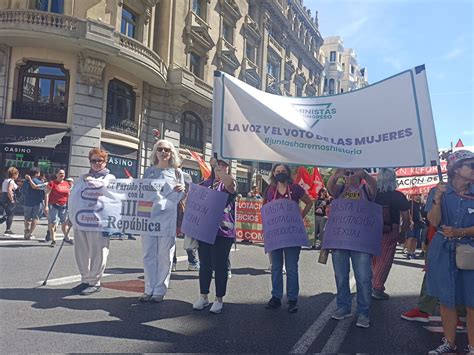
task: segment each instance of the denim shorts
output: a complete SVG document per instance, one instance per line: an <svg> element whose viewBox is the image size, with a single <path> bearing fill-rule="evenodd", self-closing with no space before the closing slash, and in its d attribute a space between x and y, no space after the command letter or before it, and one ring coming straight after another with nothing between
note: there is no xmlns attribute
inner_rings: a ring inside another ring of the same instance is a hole
<svg viewBox="0 0 474 355"><path fill-rule="evenodd" d="M38 205L34 206L24 206L23 208L24 212L24 216L25 220L38 219L40 218L41 210L41 205Z"/></svg>
<svg viewBox="0 0 474 355"><path fill-rule="evenodd" d="M457 305L464 305L470 307L474 307L474 270L461 270L456 267L455 254L456 241L451 241L442 237L440 233L437 233L430 244L428 256L427 289L428 294L439 299L440 303L450 308L454 308ZM459 242L474 245L474 240L470 240L466 238Z"/></svg>
<svg viewBox="0 0 474 355"><path fill-rule="evenodd" d="M65 223L67 215L67 209L65 206L64 208L55 206L56 205L49 205L49 207L48 220L49 224L57 224L58 222L62 224Z"/></svg>

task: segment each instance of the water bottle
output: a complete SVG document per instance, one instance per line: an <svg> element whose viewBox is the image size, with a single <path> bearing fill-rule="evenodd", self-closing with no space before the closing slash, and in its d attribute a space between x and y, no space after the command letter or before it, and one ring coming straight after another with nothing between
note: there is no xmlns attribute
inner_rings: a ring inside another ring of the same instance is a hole
<svg viewBox="0 0 474 355"><path fill-rule="evenodd" d="M329 251L329 249L321 249L320 252L318 260L318 262L322 264L326 264L328 259Z"/></svg>

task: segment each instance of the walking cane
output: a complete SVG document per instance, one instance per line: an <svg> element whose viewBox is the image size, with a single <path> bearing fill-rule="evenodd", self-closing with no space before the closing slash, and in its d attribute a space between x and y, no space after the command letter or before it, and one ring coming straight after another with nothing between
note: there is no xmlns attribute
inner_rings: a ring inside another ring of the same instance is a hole
<svg viewBox="0 0 474 355"><path fill-rule="evenodd" d="M51 266L42 285L42 286L46 286L47 285L47 281L51 273L56 262L63 247L65 241L68 237L70 231L72 227L70 225L66 233L63 238L62 242L59 249Z"/></svg>

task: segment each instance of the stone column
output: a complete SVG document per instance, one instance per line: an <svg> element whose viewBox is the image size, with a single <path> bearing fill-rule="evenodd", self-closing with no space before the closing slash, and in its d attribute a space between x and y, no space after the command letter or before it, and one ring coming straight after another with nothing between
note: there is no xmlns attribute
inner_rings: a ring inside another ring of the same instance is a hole
<svg viewBox="0 0 474 355"><path fill-rule="evenodd" d="M11 47L4 45L0 45L0 120L5 120L6 116L6 106L8 83L9 61Z"/></svg>
<svg viewBox="0 0 474 355"><path fill-rule="evenodd" d="M103 78L103 74L106 64L104 58L97 54L86 51L79 55L78 75L77 75L74 110L71 134L71 144L69 170L69 176L74 177L80 176L88 171L90 167L88 159L88 153L92 147L100 147L102 123L104 112L104 99L106 101Z"/></svg>

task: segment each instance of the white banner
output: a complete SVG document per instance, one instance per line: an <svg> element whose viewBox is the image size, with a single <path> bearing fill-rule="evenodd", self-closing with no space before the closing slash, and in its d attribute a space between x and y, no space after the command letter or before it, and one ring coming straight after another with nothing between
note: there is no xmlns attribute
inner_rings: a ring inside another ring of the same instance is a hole
<svg viewBox="0 0 474 355"><path fill-rule="evenodd" d="M214 80L213 115L213 149L223 158L230 159L251 160L334 167L366 168L377 167L414 167L434 165L438 163L438 151L424 66L419 66L362 89L338 95L300 98L278 96L263 92L229 75L217 71Z"/></svg>
<svg viewBox="0 0 474 355"><path fill-rule="evenodd" d="M96 179L88 181L80 180L74 186L69 201L69 217L75 229L90 231L103 231L111 233L116 232L158 236L172 236L176 234L176 218L179 193L173 190L174 187L164 180L140 179L122 179L104 180Z"/></svg>

